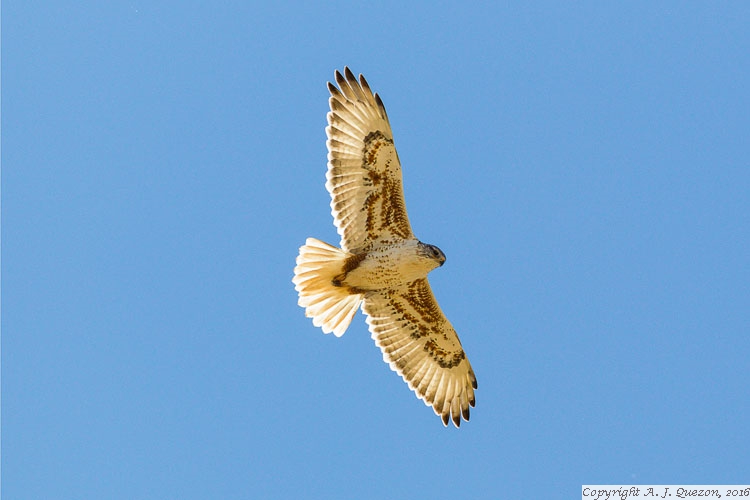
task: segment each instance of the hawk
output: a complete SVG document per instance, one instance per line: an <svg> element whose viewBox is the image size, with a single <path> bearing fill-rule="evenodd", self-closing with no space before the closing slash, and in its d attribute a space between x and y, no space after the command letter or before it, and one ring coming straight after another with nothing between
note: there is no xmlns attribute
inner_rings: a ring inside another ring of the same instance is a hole
<svg viewBox="0 0 750 500"><path fill-rule="evenodd" d="M328 166L326 187L331 196L331 210L340 239L340 249L310 237L299 251L292 280L299 295L298 303L324 333L344 334L358 308L364 312L371 336L382 351L385 362L404 379L412 391L440 416L444 425L450 420L459 428L462 419L469 421L470 407L475 405L476 378L454 329L439 307L427 279L430 271L444 264L446 257L438 247L419 241L414 235L407 216L403 194L401 168L385 108L377 93L373 93L362 74L358 80L347 66L342 73L335 71L336 85L328 83L330 111L327 115Z"/></svg>

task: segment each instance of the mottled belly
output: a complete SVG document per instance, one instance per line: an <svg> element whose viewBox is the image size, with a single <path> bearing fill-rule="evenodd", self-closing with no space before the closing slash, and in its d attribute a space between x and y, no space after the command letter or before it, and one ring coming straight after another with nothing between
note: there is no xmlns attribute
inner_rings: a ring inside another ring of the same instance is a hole
<svg viewBox="0 0 750 500"><path fill-rule="evenodd" d="M429 269L425 267L425 261L417 256L411 248L402 247L373 252L353 257L343 271L341 275L337 277L341 286L346 286L352 289L353 293L361 293L374 290L393 289L427 276Z"/></svg>

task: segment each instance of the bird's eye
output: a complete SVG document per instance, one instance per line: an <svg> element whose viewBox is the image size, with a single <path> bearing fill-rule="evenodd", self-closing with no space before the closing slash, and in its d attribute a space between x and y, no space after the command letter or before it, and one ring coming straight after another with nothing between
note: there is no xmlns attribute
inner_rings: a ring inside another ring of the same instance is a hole
<svg viewBox="0 0 750 500"><path fill-rule="evenodd" d="M442 255L442 253L438 248L433 245L428 245L429 252L432 257L436 259L440 259Z"/></svg>

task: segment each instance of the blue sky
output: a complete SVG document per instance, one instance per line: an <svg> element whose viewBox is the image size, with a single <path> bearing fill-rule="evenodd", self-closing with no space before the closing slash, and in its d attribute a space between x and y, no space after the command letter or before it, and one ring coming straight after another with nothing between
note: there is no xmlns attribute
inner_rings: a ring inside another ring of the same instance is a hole
<svg viewBox="0 0 750 500"><path fill-rule="evenodd" d="M323 498L575 498L583 484L734 484L748 481L750 392L750 8L745 2L412 3L128 2L3 2L2 34L2 489L6 499ZM447 264L429 276L438 300L460 335L478 377L477 406L461 429L446 428L384 363L359 313L342 339L324 334L303 316L291 280L297 249L309 235L337 244L325 189L325 82L346 65L364 75L386 103L404 170L405 196L416 235L446 252Z"/></svg>

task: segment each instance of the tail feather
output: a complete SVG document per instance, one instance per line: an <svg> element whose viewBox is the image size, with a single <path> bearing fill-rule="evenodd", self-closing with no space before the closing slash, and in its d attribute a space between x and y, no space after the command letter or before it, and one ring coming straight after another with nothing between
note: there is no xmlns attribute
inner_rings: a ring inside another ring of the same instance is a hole
<svg viewBox="0 0 750 500"><path fill-rule="evenodd" d="M298 305L305 308L307 318L312 316L314 325L322 328L325 334L333 332L337 337L343 335L362 301L362 294L350 294L346 288L333 285L332 280L341 273L347 258L352 257L349 253L314 238L308 238L305 245L300 248L299 254L296 260L295 275L292 280L299 295Z"/></svg>

